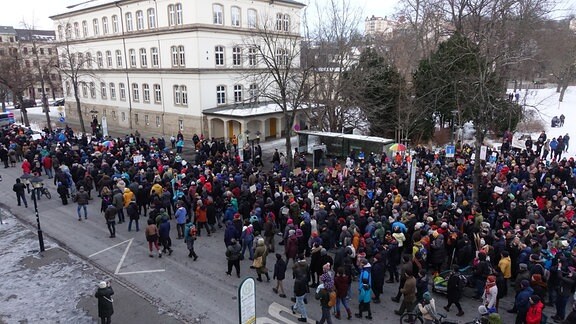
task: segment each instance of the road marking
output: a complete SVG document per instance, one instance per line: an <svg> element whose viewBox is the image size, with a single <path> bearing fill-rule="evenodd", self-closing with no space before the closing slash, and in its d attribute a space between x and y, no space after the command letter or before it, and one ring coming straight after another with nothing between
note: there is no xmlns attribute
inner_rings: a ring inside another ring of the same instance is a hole
<svg viewBox="0 0 576 324"><path fill-rule="evenodd" d="M134 238L130 239L126 248L119 262L115 271L115 274L118 274L123 263L130 247L132 245L133 239Z"/></svg>
<svg viewBox="0 0 576 324"><path fill-rule="evenodd" d="M92 257L117 247L126 243L128 243L120 260L115 270L114 275L123 275L138 274L149 273L164 272L166 269L148 270L137 271L125 272L119 272L124 262L130 248L134 239L133 238L114 245L102 250L92 254L87 257L92 259Z"/></svg>
<svg viewBox="0 0 576 324"><path fill-rule="evenodd" d="M281 312L288 314L292 318L298 318L298 316L292 314L292 310L278 303L274 302L268 306L268 312L273 319L266 317L261 317L257 318L257 323L270 324L278 324L282 323L291 324L296 324L297 322L291 319L285 317ZM307 317L307 323L312 324L316 322ZM279 322L274 320L279 320Z"/></svg>
<svg viewBox="0 0 576 324"><path fill-rule="evenodd" d="M103 252L107 251L123 244L132 240L132 239L128 240L127 240L112 246L97 252L92 254L87 257L90 258Z"/></svg>
<svg viewBox="0 0 576 324"><path fill-rule="evenodd" d="M146 273L163 272L166 270L164 269L160 269L156 270L149 270L137 271L116 273L114 274L121 275L139 274Z"/></svg>

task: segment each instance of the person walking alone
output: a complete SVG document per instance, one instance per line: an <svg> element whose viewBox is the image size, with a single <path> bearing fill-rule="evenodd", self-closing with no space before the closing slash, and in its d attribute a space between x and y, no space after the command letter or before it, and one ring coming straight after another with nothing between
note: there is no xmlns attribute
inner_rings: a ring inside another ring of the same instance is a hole
<svg viewBox="0 0 576 324"><path fill-rule="evenodd" d="M101 324L111 324L111 318L114 312L113 306L113 302L112 295L115 293L111 287L110 282L103 281L98 284L98 288L94 296L98 299L98 315L101 320Z"/></svg>
<svg viewBox="0 0 576 324"><path fill-rule="evenodd" d="M188 221L185 225L184 234L184 239L186 244L189 251L188 257L192 258L193 257L194 257L193 261L196 261L198 257L194 249L194 244L197 238L197 231L195 226L191 219L188 219Z"/></svg>
<svg viewBox="0 0 576 324"><path fill-rule="evenodd" d="M21 202L23 202L26 208L28 208L27 200L26 199L25 192L26 186L20 181L22 180L18 178L17 177L16 182L13 186L13 190L16 194L18 206L21 206Z"/></svg>
<svg viewBox="0 0 576 324"><path fill-rule="evenodd" d="M117 212L116 208L112 205L108 205L108 206L105 211L104 214L106 221L107 226L110 233L110 238L115 238L115 219Z"/></svg>
<svg viewBox="0 0 576 324"><path fill-rule="evenodd" d="M271 289L282 298L286 298L286 295L283 286L283 281L285 278L285 273L287 268L287 264L286 263L283 259L281 254L279 253L275 254L276 258L276 262L274 267L273 278L277 280L277 284L275 288Z"/></svg>
<svg viewBox="0 0 576 324"><path fill-rule="evenodd" d="M158 241L159 237L158 233L158 229L156 225L154 220L150 219L149 218L148 223L148 224L145 230L145 236L149 246L149 257L153 257L153 246L155 247L158 254L158 257L161 258L162 257L161 252L159 248Z"/></svg>
<svg viewBox="0 0 576 324"><path fill-rule="evenodd" d="M81 221L81 211L83 208L84 214L84 219L87 220L87 206L89 202L89 197L87 192L85 191L83 186L81 186L78 191L74 197L77 204L77 209L78 221Z"/></svg>
<svg viewBox="0 0 576 324"><path fill-rule="evenodd" d="M235 267L237 277L240 278L240 267L241 251L241 247L235 238L232 238L230 242L231 243L227 248L225 254L227 258L227 270L226 274L231 277L232 267Z"/></svg>

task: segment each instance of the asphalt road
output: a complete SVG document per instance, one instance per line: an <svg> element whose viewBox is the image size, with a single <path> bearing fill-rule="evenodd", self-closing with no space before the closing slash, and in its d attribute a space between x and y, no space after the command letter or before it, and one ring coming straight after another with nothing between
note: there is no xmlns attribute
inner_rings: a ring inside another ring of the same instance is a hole
<svg viewBox="0 0 576 324"><path fill-rule="evenodd" d="M75 203L63 207L57 196L55 187L49 179L44 182L54 197L50 200L42 199L39 205L40 218L45 235L56 240L68 250L91 261L113 278L135 288L148 298L164 305L162 311L176 313L188 322L205 323L238 323L237 288L242 279L225 275L226 263L224 253L223 230L218 231L210 237L204 235L198 239L195 246L199 259L195 262L186 256L188 252L184 241L176 239L175 224L172 220L172 234L174 253L170 256L150 258L143 230L127 232L127 223L117 225L116 238L109 238L103 215L99 213L100 203L99 198L93 198L88 207L88 220L77 221ZM256 283L257 313L258 323L296 323L297 317L290 312L290 298L280 298L272 292L273 283ZM16 206L16 198L11 189L12 185L21 174L19 163L17 168L0 169L3 179L0 189L0 203L10 207L11 212L30 224L36 223L31 200L28 209ZM372 305L373 316L383 323L398 323L398 318L392 311L400 306L389 299L397 292L397 284L385 284L383 303ZM454 308L448 318L460 324L475 318L479 302L465 297L462 302L466 315L462 318L456 318ZM311 293L308 298L309 324L321 318L321 309ZM246 260L241 263L241 277L256 275L254 270L249 269L250 261ZM289 297L293 286L290 269L283 285ZM263 143L263 149L269 154L283 142ZM502 310L511 308L512 295L499 302ZM445 296L434 294L439 311L446 303ZM354 295L351 305L354 313L358 308L356 289L353 289ZM272 253L267 260L268 268L272 270L275 258ZM514 317L501 311L504 322L511 322ZM128 305L126 309L116 309L115 312L137 312ZM369 323L369 320L354 318L354 323ZM552 316L551 309L547 307L546 312ZM143 229L145 218L139 222ZM283 252L283 247L277 247L277 251ZM473 292L467 291L465 295L470 296Z"/></svg>

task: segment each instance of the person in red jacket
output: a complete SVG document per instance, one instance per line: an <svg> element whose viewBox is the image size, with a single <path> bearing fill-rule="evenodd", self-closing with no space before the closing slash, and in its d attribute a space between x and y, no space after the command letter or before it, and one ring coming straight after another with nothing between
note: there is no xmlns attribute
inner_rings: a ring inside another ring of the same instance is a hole
<svg viewBox="0 0 576 324"><path fill-rule="evenodd" d="M31 166L30 162L26 159L25 158L21 166L22 170L24 174L30 174L31 172Z"/></svg>
<svg viewBox="0 0 576 324"><path fill-rule="evenodd" d="M46 175L48 175L49 179L52 179L53 177L52 171L53 163L52 159L50 155L46 155L42 160L43 167Z"/></svg>
<svg viewBox="0 0 576 324"><path fill-rule="evenodd" d="M540 324L542 319L542 314L544 306L544 305L541 301L539 296L537 295L533 295L529 298L530 304L530 306L527 313L525 323L528 324Z"/></svg>

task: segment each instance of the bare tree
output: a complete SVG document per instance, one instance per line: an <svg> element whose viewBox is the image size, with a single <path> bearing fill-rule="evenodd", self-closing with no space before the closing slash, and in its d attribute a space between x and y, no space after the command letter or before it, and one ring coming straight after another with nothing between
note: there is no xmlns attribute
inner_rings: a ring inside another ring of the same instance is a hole
<svg viewBox="0 0 576 324"><path fill-rule="evenodd" d="M92 66L93 58L76 51L72 43L71 31L71 27L69 23L63 23L60 25L65 26L64 35L62 35L59 48L60 62L55 66L64 80L62 82L70 84L72 90L75 98L77 112L79 120L81 132L86 133L85 123L84 122L82 113L80 95L80 88L86 80L94 78L94 74L89 67Z"/></svg>
<svg viewBox="0 0 576 324"><path fill-rule="evenodd" d="M362 36L358 32L358 26L361 21L361 12L359 8L352 6L350 0L330 0L327 5L320 5L317 1L311 12L307 9L305 17L314 16L311 20L306 19L305 33L307 42L303 43L302 65L310 70L310 78L306 80L308 88L315 89L311 92L310 101L315 104L315 109L309 112L319 128L326 131L341 132L346 128L361 128L363 119L357 116L360 111L352 102L346 101L342 94L345 84L343 75L358 61L359 49L363 44ZM307 24L312 21L317 24Z"/></svg>
<svg viewBox="0 0 576 324"><path fill-rule="evenodd" d="M39 80L41 87L43 113L45 114L47 127L50 132L52 131L51 120L49 112L48 98L46 94L45 85L46 81L50 82L50 64L46 61L40 59L40 47L36 38L34 34L34 25L30 25L25 22L21 23L27 31L28 35L27 41L32 45L32 52L33 64L36 74L38 80Z"/></svg>
<svg viewBox="0 0 576 324"><path fill-rule="evenodd" d="M281 20L274 20L273 17L267 17L250 36L245 39L244 46L256 55L257 68L242 76L258 86L258 96L267 99L280 107L284 116L285 142L287 154L287 162L291 170L294 165L291 142L291 133L297 113L305 106L306 99L312 89L306 84L311 74L309 68L301 68L300 59L301 54L299 28L296 24L288 24Z"/></svg>
<svg viewBox="0 0 576 324"><path fill-rule="evenodd" d="M0 84L6 88L12 93L14 103L19 102L24 125L28 127L30 126L26 108L24 104L24 94L26 90L34 85L36 80L36 76L32 70L30 62L26 60L20 43L17 43L17 45L8 49L8 53L0 58Z"/></svg>

